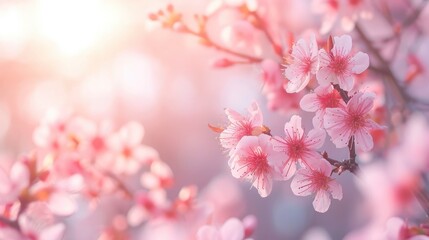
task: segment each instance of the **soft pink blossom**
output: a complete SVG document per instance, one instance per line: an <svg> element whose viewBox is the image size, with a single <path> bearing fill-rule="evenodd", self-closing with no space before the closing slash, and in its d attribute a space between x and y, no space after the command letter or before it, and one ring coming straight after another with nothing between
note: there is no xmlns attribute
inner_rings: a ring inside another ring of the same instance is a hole
<svg viewBox="0 0 429 240"><path fill-rule="evenodd" d="M143 165L150 163L152 159L148 158L148 152L152 152L152 149L145 146L141 144L144 134L144 129L139 123L135 122L130 122L122 127L115 135L111 138L109 143L111 148L115 153L115 157L114 162L111 167L113 172L120 174L133 174L137 172Z"/></svg>
<svg viewBox="0 0 429 240"><path fill-rule="evenodd" d="M348 35L343 35L339 37L334 37L334 47L327 53L325 49L321 49L319 53L320 64L320 68L316 75L319 84L323 85L327 85L331 83L338 84L343 89L347 91L351 90L354 85L354 74L360 74L368 68L369 64L369 56L365 53L359 52L355 54L352 53L352 38Z"/></svg>
<svg viewBox="0 0 429 240"><path fill-rule="evenodd" d="M232 155L229 164L231 168L232 175L237 178L249 180L254 187L258 189L258 193L263 197L268 196L271 192L273 179L278 178L279 167L281 166L281 157L278 153L274 151L270 141L270 137L264 134L257 136L247 136L242 138L238 144L236 149Z"/></svg>
<svg viewBox="0 0 429 240"><path fill-rule="evenodd" d="M261 53L261 49L257 41L257 32L255 28L249 21L241 20L237 20L232 23L224 28L221 33L221 37L225 44L232 48L237 49L242 49L248 51L253 51L253 53L258 55Z"/></svg>
<svg viewBox="0 0 429 240"><path fill-rule="evenodd" d="M420 227L414 226L410 226L402 219L397 217L393 217L389 219L388 220L386 224L385 239L386 240L429 240L429 230L427 226L426 227L422 226Z"/></svg>
<svg viewBox="0 0 429 240"><path fill-rule="evenodd" d="M30 175L28 167L23 162L17 161L12 166L8 174L4 169L0 168L0 204L6 204L15 202L18 198L22 191L28 187L30 183Z"/></svg>
<svg viewBox="0 0 429 240"><path fill-rule="evenodd" d="M205 225L200 228L197 233L197 240L241 240L245 239L245 228L243 224L239 219L235 218L229 218L220 228L210 225Z"/></svg>
<svg viewBox="0 0 429 240"><path fill-rule="evenodd" d="M282 171L283 176L287 179L289 179L296 173L297 165L299 163L304 167L311 166L314 161L320 159L320 154L315 150L322 146L324 142L326 134L324 130L320 129L313 129L306 134L305 134L301 124L301 116L293 115L290 121L286 123L284 129L285 137L274 137L272 140L275 151L284 153L285 157L283 162Z"/></svg>
<svg viewBox="0 0 429 240"><path fill-rule="evenodd" d="M298 170L293 180L292 179L291 187L294 194L300 196L307 196L311 194L316 194L313 204L314 209L318 212L326 212L329 208L331 201L330 196L335 199L341 200L343 195L342 192L342 188L340 184L330 177L332 169L331 165L325 160L320 158L314 162L310 168L303 168Z"/></svg>
<svg viewBox="0 0 429 240"><path fill-rule="evenodd" d="M284 89L285 81L284 77L282 77L281 72L280 64L277 62L271 59L264 59L261 63L262 74L263 86L263 90L264 94L268 94L270 92L275 91L279 89Z"/></svg>
<svg viewBox="0 0 429 240"><path fill-rule="evenodd" d="M140 179L141 185L149 189L163 188L167 188L171 186L172 185L174 180L172 171L168 165L160 160L156 160L151 163L150 167L150 171L143 173Z"/></svg>
<svg viewBox="0 0 429 240"><path fill-rule="evenodd" d="M369 113L373 106L374 96L373 94L360 92L354 95L349 101L346 106L342 106L338 108L327 108L324 120L324 126L337 148L346 147L351 137L354 137L356 148L359 150L367 152L373 148L373 139L370 133L372 130L382 128L371 119Z"/></svg>
<svg viewBox="0 0 429 240"><path fill-rule="evenodd" d="M287 84L286 91L289 93L299 92L305 88L309 82L312 76L317 72L319 63L318 58L318 48L315 36L313 34L308 42L303 39L298 40L298 42L292 47L291 61L293 62L285 66L284 75L289 81Z"/></svg>
<svg viewBox="0 0 429 240"><path fill-rule="evenodd" d="M309 93L302 98L300 102L300 106L302 110L309 112L317 112L313 118L313 126L316 128L323 128L323 121L325 114L327 108L335 108L340 107L341 104L344 104L338 92L330 85L320 86L315 89L313 93Z"/></svg>
<svg viewBox="0 0 429 240"><path fill-rule="evenodd" d="M139 225L143 222L155 217L160 216L165 210L168 206L168 201L166 197L166 193L163 189L159 189L146 192L141 192L137 194L135 198L136 204L132 206L128 212L127 218L128 222L131 226L135 226Z"/></svg>
<svg viewBox="0 0 429 240"><path fill-rule="evenodd" d="M225 112L230 122L226 129L221 132L219 137L221 145L226 149L230 151L230 155L233 150L241 139L245 136L259 135L263 128L263 116L261 112L257 103L253 102L249 108L248 111L250 115L244 116L235 111L231 109L225 109Z"/></svg>
<svg viewBox="0 0 429 240"><path fill-rule="evenodd" d="M336 25L340 25L342 29L347 32L350 32L354 29L356 21L360 19L368 19L372 18L372 13L370 12L368 4L366 0L313 0L312 4L312 8L313 12L323 15L322 24L320 28L321 34L325 34L332 30Z"/></svg>

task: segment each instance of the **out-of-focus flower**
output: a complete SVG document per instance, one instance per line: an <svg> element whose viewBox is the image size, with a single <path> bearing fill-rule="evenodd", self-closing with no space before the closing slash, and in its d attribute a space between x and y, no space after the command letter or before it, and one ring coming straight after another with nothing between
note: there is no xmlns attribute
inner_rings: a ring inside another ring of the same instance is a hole
<svg viewBox="0 0 429 240"><path fill-rule="evenodd" d="M247 51L252 50L255 54L259 55L261 52L260 46L257 44L256 37L256 30L253 25L249 22L244 20L238 20L227 26L222 30L221 36L226 45L230 46L231 48L238 49L242 49Z"/></svg>
<svg viewBox="0 0 429 240"><path fill-rule="evenodd" d="M23 162L17 161L12 166L10 170L9 175L4 169L0 168L0 204L6 204L15 202L18 198L21 193L29 186L30 182L30 174L27 166Z"/></svg>
<svg viewBox="0 0 429 240"><path fill-rule="evenodd" d="M112 171L119 174L132 174L137 172L142 166L150 163L151 159L147 159L147 148L141 144L142 138L143 140L144 131L143 127L137 122L130 122L122 127L111 139L109 143L112 149L115 153L114 163L112 167Z"/></svg>
<svg viewBox="0 0 429 240"><path fill-rule="evenodd" d="M211 222L214 224L218 224L222 223L228 219L232 217L241 215L244 211L246 206L243 194L241 189L236 179L230 176L220 176L215 178L203 189L201 197L201 201L206 203L213 207L213 213L211 217Z"/></svg>
<svg viewBox="0 0 429 240"><path fill-rule="evenodd" d="M173 178L173 174L169 166L165 163L160 160L156 160L158 161L153 161L150 166L150 171L148 172L144 172L141 177L140 180L141 184L145 187L149 189L163 188L167 188L171 186L172 185L174 180Z"/></svg>
<svg viewBox="0 0 429 240"><path fill-rule="evenodd" d="M334 47L327 53L325 49L321 49L319 53L320 64L320 68L316 75L319 84L323 85L327 85L331 83L338 84L343 89L347 91L351 90L354 85L354 78L353 74L359 74L366 70L369 66L369 56L365 53L359 52L352 56L352 38L348 35L343 35L339 37L334 37Z"/></svg>
<svg viewBox="0 0 429 240"><path fill-rule="evenodd" d="M168 201L166 198L166 194L164 190L158 189L159 190L154 190L147 192L143 192L136 194L136 204L128 212L127 218L128 222L131 226L135 226L139 225L150 218L154 218L160 216L165 210L168 206Z"/></svg>
<svg viewBox="0 0 429 240"><path fill-rule="evenodd" d="M371 134L370 134L372 130L382 128L371 119L368 113L373 108L374 95L369 93L362 93L362 92L354 95L349 101L346 106L343 106L339 108L327 108L324 119L324 127L330 136L332 141L336 146L338 148L346 147L351 137L354 137L357 149L365 152L371 150L373 147L373 140Z"/></svg>
<svg viewBox="0 0 429 240"><path fill-rule="evenodd" d="M338 108L342 104L344 104L338 92L332 86L328 85L326 86L320 86L315 89L314 93L310 93L306 95L301 99L300 104L301 109L308 112L317 112L313 118L313 126L316 128L323 128L323 121L327 108Z"/></svg>
<svg viewBox="0 0 429 240"><path fill-rule="evenodd" d="M326 212L329 208L331 202L330 197L331 196L335 199L341 200L343 195L342 192L342 188L340 184L330 177L332 169L331 165L325 160L320 158L316 161L308 168L303 168L298 170L293 180L292 179L291 187L294 194L300 196L307 196L311 194L316 194L313 204L314 209L318 212Z"/></svg>
<svg viewBox="0 0 429 240"><path fill-rule="evenodd" d="M291 111L297 110L299 106L299 101L302 95L301 93L287 93L285 89L287 83L286 79L282 76L280 67L279 63L274 61L270 59L266 59L261 63L262 73L262 77L264 86L263 88L263 92L266 97L268 102L267 104L269 109L273 111L288 113Z"/></svg>
<svg viewBox="0 0 429 240"><path fill-rule="evenodd" d="M315 36L313 34L308 43L303 39L298 40L298 42L293 46L291 55L292 59L290 64L287 64L284 73L285 77L290 80L287 84L286 91L289 93L299 92L305 88L309 82L311 78L311 76L317 72L319 63L318 58L318 48Z"/></svg>
<svg viewBox="0 0 429 240"><path fill-rule="evenodd" d="M199 228L197 235L197 240L243 240L247 237L245 233L245 227L243 222L236 218L230 218L219 228L209 225L205 225Z"/></svg>
<svg viewBox="0 0 429 240"><path fill-rule="evenodd" d="M322 25L320 29L321 34L325 34L332 30L335 25L339 22L340 26L344 31L349 32L353 30L357 21L361 18L362 19L369 19L372 17L372 13L370 12L369 7L366 0L313 0L312 5L312 11L319 14L323 14L323 18Z"/></svg>
<svg viewBox="0 0 429 240"><path fill-rule="evenodd" d="M289 179L295 174L298 163L305 167L312 166L313 162L319 160L321 155L316 150L323 145L326 135L325 131L321 129L313 129L304 135L304 131L301 126L301 116L293 115L290 121L286 123L284 129L285 137L274 137L272 140L275 151L282 152L286 156L283 162L282 171L283 176L287 179Z"/></svg>
<svg viewBox="0 0 429 240"><path fill-rule="evenodd" d="M273 179L279 179L279 169L282 163L280 154L274 151L268 135L262 134L258 136L246 136L242 138L238 144L236 149L232 155L229 164L231 168L232 175L237 178L246 179L250 181L254 187L258 189L258 193L263 197L268 196L271 192Z"/></svg>

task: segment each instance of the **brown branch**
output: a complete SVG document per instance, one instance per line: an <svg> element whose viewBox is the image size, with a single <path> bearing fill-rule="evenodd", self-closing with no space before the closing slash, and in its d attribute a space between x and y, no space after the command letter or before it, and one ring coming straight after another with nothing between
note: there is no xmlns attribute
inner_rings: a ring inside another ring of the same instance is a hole
<svg viewBox="0 0 429 240"><path fill-rule="evenodd" d="M254 17L258 24L257 28L262 31L270 43L274 51L278 56L283 57L283 50L281 46L276 43L271 35L268 30L267 25L263 19L261 18L257 12L253 12L250 14Z"/></svg>
<svg viewBox="0 0 429 240"><path fill-rule="evenodd" d="M355 29L358 34L374 57L380 62L382 66L381 67L385 72L385 73L390 80L389 82L390 82L404 102L405 103L410 100L409 96L406 93L403 89L404 88L400 85L398 80L390 68L389 63L383 58L378 50L373 46L372 42L366 35L363 31L358 24L356 24Z"/></svg>
<svg viewBox="0 0 429 240"><path fill-rule="evenodd" d="M209 47L212 47L219 51L227 53L234 56L246 59L248 62L246 63L255 63L262 62L264 58L261 58L242 53L232 50L221 45L213 41L204 30L203 32L198 32L193 30L186 26L183 26L182 32L198 37L203 41L203 44Z"/></svg>

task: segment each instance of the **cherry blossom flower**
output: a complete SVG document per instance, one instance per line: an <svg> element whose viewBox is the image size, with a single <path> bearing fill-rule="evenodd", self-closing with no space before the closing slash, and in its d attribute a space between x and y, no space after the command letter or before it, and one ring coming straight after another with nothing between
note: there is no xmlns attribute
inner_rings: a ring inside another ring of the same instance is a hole
<svg viewBox="0 0 429 240"><path fill-rule="evenodd" d="M27 166L23 162L17 161L12 166L8 175L4 169L0 168L0 204L5 204L12 203L17 200L22 191L28 187L30 183L30 174Z"/></svg>
<svg viewBox="0 0 429 240"><path fill-rule="evenodd" d="M332 178L330 177L332 169L331 165L327 161L320 157L318 160L314 162L310 168L303 168L298 170L293 180L292 179L291 187L294 194L300 196L307 196L311 194L316 194L313 204L314 209L318 212L326 212L329 208L331 202L330 195L335 199L341 200L343 195L341 185Z"/></svg>
<svg viewBox="0 0 429 240"><path fill-rule="evenodd" d="M141 224L142 222L154 217L161 215L168 205L168 202L166 198L166 192L162 189L153 190L148 192L141 192L136 195L136 203L128 212L127 218L128 222L131 226L136 226Z"/></svg>
<svg viewBox="0 0 429 240"><path fill-rule="evenodd" d="M258 135L263 132L263 117L262 113L259 108L258 104L255 102L251 104L248 110L251 115L246 117L231 109L226 109L225 112L228 117L230 124L220 134L220 142L222 146L226 149L230 150L230 155L233 150L241 139L246 136Z"/></svg>
<svg viewBox="0 0 429 240"><path fill-rule="evenodd" d="M287 179L289 179L295 174L297 167L297 163L299 163L304 167L311 166L314 161L320 158L320 154L316 150L323 145L326 135L325 131L321 129L313 129L304 135L304 131L301 126L301 116L293 115L290 121L286 123L284 129L285 137L281 137L275 136L272 140L274 147L274 151L283 152L286 157L283 162L282 171L283 176Z"/></svg>
<svg viewBox="0 0 429 240"><path fill-rule="evenodd" d="M245 228L244 222L242 222L236 218L229 218L220 228L210 225L205 225L199 228L197 235L197 240L241 240L246 239Z"/></svg>
<svg viewBox="0 0 429 240"><path fill-rule="evenodd" d="M234 216L238 216L244 213L245 208L245 204L243 204L245 201L243 193L238 183L238 181L230 175L223 175L215 178L204 188L201 196L200 194L201 201L208 203L209 205L213 207L213 212L211 218L211 222L214 224L219 224L224 222L228 219Z"/></svg>
<svg viewBox="0 0 429 240"><path fill-rule="evenodd" d="M20 229L20 233L21 237L17 239L24 240L61 240L63 237L65 229L65 225L62 223L55 223L52 215L44 202L34 202L30 204L25 212L18 217L18 222ZM14 239L12 238L5 238L8 239Z"/></svg>
<svg viewBox="0 0 429 240"><path fill-rule="evenodd" d="M374 95L370 93L363 93L361 92L354 95L345 106L338 108L327 108L324 120L324 126L337 148L346 147L351 137L354 137L357 149L366 152L373 148L373 140L370 132L372 130L382 128L370 118L369 111L373 108Z"/></svg>
<svg viewBox="0 0 429 240"><path fill-rule="evenodd" d="M356 22L359 18L364 19L368 19L372 18L372 13L368 9L368 5L365 0L313 0L312 4L312 8L313 12L323 15L322 25L320 29L320 33L325 34L332 30L334 26L338 23L344 31L349 32L353 30Z"/></svg>
<svg viewBox="0 0 429 240"><path fill-rule="evenodd" d="M290 80L289 81L285 90L289 93L299 92L305 88L309 82L311 78L312 74L316 74L318 67L318 49L316 39L314 35L312 35L308 44L304 39L297 40L299 41L293 46L291 55L292 59L292 63L286 66L284 73L285 77Z"/></svg>
<svg viewBox="0 0 429 240"><path fill-rule="evenodd" d="M308 112L317 112L313 118L313 126L316 128L323 128L323 121L325 114L327 108L338 108L342 104L344 104L341 97L338 92L332 86L329 85L325 86L320 86L315 89L313 93L310 93L306 95L301 99L300 104L301 109Z"/></svg>
<svg viewBox="0 0 429 240"><path fill-rule="evenodd" d="M273 111L284 112L286 113L292 110L292 111L298 109L299 105L299 101L302 97L302 93L287 93L285 90L287 84L286 79L282 76L280 66L277 62L269 59L265 59L261 64L262 71L263 87L263 93L266 97L268 102L267 104L269 109Z"/></svg>
<svg viewBox="0 0 429 240"><path fill-rule="evenodd" d="M343 89L347 91L351 90L354 85L354 78L353 74L360 74L368 68L369 64L369 56L365 53L359 52L352 56L352 38L348 35L343 35L339 37L334 37L334 47L327 53L325 49L321 49L319 53L320 64L320 68L316 75L319 84L323 85L327 85L331 83L338 84Z"/></svg>
<svg viewBox="0 0 429 240"><path fill-rule="evenodd" d="M285 83L284 79L281 74L281 71L279 63L271 59L264 59L261 63L263 86L263 92L266 94L270 92L274 91L278 89L283 89Z"/></svg>
<svg viewBox="0 0 429 240"><path fill-rule="evenodd" d="M387 220L386 226L385 239L388 240L429 240L429 228L426 226L420 226L422 227L414 226L410 226L402 219L397 217L393 217Z"/></svg>
<svg viewBox="0 0 429 240"><path fill-rule="evenodd" d="M131 174L135 173L144 165L149 163L153 160L148 157L148 151L152 152L152 149L145 146L141 144L144 134L144 129L139 123L135 122L130 122L122 127L111 139L109 143L112 149L116 154L112 170L117 173L122 174Z"/></svg>
<svg viewBox="0 0 429 240"><path fill-rule="evenodd" d="M150 166L150 172L147 172L143 173L140 179L141 185L149 189L162 188L166 188L170 187L173 183L174 179L173 178L173 174L169 166L165 163L160 160L156 160L158 161L153 161Z"/></svg>
<svg viewBox="0 0 429 240"><path fill-rule="evenodd" d="M241 49L249 51L249 49L252 49L253 53L257 55L261 54L261 49L256 40L256 30L253 25L249 22L244 20L234 21L231 25L226 26L221 32L221 36L226 45L236 49Z"/></svg>
<svg viewBox="0 0 429 240"><path fill-rule="evenodd" d="M281 165L280 155L274 151L270 141L270 137L264 134L257 136L246 136L241 139L230 159L229 165L230 165L232 174L235 178L246 179L250 181L254 187L258 189L258 193L263 197L268 196L271 192L273 179L278 179L279 168Z"/></svg>

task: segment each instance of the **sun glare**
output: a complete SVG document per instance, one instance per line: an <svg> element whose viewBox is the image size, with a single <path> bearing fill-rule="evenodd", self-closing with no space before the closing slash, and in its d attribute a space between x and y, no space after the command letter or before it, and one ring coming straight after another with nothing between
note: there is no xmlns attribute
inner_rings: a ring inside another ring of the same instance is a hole
<svg viewBox="0 0 429 240"><path fill-rule="evenodd" d="M54 43L61 53L68 55L75 55L83 52L94 46L101 40L108 38L108 33L112 32L117 24L119 19L119 13L114 8L104 1L98 0L40 0L38 3L38 25L41 35Z"/></svg>

